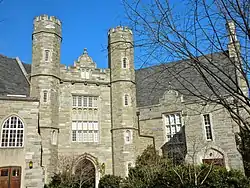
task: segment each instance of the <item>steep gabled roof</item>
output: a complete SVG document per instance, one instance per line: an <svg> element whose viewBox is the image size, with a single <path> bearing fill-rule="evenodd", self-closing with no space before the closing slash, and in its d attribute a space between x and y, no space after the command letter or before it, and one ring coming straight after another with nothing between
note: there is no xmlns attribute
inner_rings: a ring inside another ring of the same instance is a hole
<svg viewBox="0 0 250 188"><path fill-rule="evenodd" d="M195 67L195 63L190 60L183 60L181 61L166 63L146 68L140 69L136 71L136 79L137 101L137 106L139 107L152 105L159 104L159 99L163 97L164 93L168 90L174 90L178 92L183 95L184 99L193 100L198 99L193 95L201 95L209 97L215 97L214 94L205 82L204 79ZM219 67L228 75L235 80L234 66L229 60L227 55L223 53L215 53L209 55L198 57L199 62L202 62L205 67L206 67L215 74L219 76L221 79L226 81L226 83L230 83L232 81L230 79L211 64L207 59L211 59L214 64ZM228 92L210 75L206 73L204 73L207 79L212 83L212 87L221 95L225 95L229 93Z"/></svg>
<svg viewBox="0 0 250 188"><path fill-rule="evenodd" d="M9 94L14 95L24 95L29 96L29 84L22 71L16 59L7 57L6 56L0 55L0 96L5 96ZM24 66L26 70L29 70L26 72L30 72L30 65L26 64L23 63Z"/></svg>

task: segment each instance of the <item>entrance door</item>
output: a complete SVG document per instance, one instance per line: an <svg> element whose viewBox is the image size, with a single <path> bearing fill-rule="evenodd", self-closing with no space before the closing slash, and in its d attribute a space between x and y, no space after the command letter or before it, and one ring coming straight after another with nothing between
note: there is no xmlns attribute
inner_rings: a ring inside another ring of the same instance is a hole
<svg viewBox="0 0 250 188"><path fill-rule="evenodd" d="M21 167L16 167L16 166L14 167L0 167L0 188L20 188L21 180Z"/></svg>

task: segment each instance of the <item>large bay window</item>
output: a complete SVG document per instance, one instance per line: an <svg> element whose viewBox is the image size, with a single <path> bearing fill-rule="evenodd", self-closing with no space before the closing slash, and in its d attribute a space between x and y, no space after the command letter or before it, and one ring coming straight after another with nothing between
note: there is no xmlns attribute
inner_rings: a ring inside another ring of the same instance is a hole
<svg viewBox="0 0 250 188"><path fill-rule="evenodd" d="M73 95L72 98L72 134L71 138L72 142L84 142L88 143L95 142L99 142L99 135L98 114L98 97L94 96L89 96Z"/></svg>
<svg viewBox="0 0 250 188"><path fill-rule="evenodd" d="M73 121L72 124L72 142L98 142L99 132L98 122L93 122L95 121L90 122L84 121Z"/></svg>

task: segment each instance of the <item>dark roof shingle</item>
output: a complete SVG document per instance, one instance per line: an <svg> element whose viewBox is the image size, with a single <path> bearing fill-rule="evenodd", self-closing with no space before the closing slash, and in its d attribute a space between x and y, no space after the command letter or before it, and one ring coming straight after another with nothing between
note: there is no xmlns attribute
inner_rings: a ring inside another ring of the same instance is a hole
<svg viewBox="0 0 250 188"><path fill-rule="evenodd" d="M29 96L29 84L25 77L16 60L16 59L7 57L2 55L0 55L0 96L6 96L7 94L18 95L24 95ZM23 63L24 66L26 70L30 71L29 65Z"/></svg>
<svg viewBox="0 0 250 188"><path fill-rule="evenodd" d="M177 91L182 94L184 98L191 100L197 99L196 95L202 95L208 97L214 97L214 93L212 91L205 82L204 79L194 66L196 64L188 60L183 60L175 62L166 63L142 69L136 70L136 79L137 101L137 106L139 107L152 105L159 104L159 99L163 97L164 93L168 90L173 90ZM228 56L223 53L216 53L205 56L207 57L205 58L202 56L198 58L199 62L202 62L205 67L206 67L215 74L219 76L221 80L227 81L225 83L231 83L230 79L215 67L211 65L211 61L207 61L207 58L211 60L215 65L220 68L228 75L235 80L234 66L229 61ZM205 76L216 90L220 95L224 95L228 93L225 89L226 88L220 87L224 84L219 84L212 76L204 72Z"/></svg>

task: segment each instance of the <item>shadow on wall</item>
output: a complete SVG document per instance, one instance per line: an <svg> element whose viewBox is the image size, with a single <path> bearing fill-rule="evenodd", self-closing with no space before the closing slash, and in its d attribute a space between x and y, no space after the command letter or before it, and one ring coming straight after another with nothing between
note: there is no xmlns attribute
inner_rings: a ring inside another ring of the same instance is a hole
<svg viewBox="0 0 250 188"><path fill-rule="evenodd" d="M182 126L179 132L177 132L173 135L171 137L161 148L162 150L163 156L171 160L174 165L179 165L184 163L185 162L185 158L187 154L186 142L185 131L185 126Z"/></svg>

